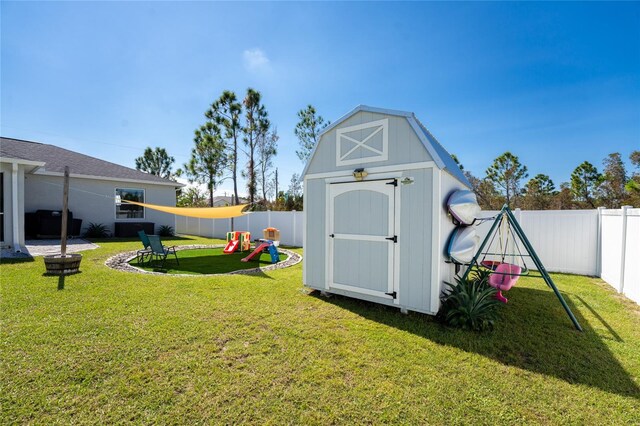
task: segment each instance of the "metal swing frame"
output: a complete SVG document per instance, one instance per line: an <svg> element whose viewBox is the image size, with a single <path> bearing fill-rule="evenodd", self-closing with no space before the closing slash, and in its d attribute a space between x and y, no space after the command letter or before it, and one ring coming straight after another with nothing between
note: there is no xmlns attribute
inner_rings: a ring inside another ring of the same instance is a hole
<svg viewBox="0 0 640 426"><path fill-rule="evenodd" d="M499 224L505 219L512 227L514 240L517 248L516 236L520 239L533 262L540 275L539 278L543 278L547 286L551 288L560 302L575 327L579 332L583 330L570 308L559 291L534 249L509 207L505 204L495 219L489 232L480 245L469 266L463 275L462 280L467 279L473 268L479 268L482 266L477 262L481 255L486 255L491 254L483 252L490 238L494 233ZM521 258L526 256L520 253ZM528 275L534 277L539 277L537 276Z"/></svg>

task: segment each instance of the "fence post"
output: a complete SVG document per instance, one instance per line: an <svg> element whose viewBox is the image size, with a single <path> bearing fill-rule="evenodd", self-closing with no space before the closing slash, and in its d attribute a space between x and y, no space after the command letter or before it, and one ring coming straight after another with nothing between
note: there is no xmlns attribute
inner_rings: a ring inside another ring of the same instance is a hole
<svg viewBox="0 0 640 426"><path fill-rule="evenodd" d="M598 221L597 219L597 234L596 265L596 275L601 278L602 272L602 238L603 240L602 231L602 222L603 212L605 209L605 207L601 206L597 208Z"/></svg>
<svg viewBox="0 0 640 426"><path fill-rule="evenodd" d="M621 260L620 281L620 285L619 292L623 294L624 290L625 274L626 248L627 226L627 210L632 206L622 206L622 215L621 213L622 221L622 239L621 246L622 244L621 253Z"/></svg>
<svg viewBox="0 0 640 426"><path fill-rule="evenodd" d="M297 213L296 215L296 210L292 210L292 214L293 232L293 241L291 245L296 245L296 219Z"/></svg>
<svg viewBox="0 0 640 426"><path fill-rule="evenodd" d="M520 208L516 208L514 212L517 220L520 224L522 224L521 219L522 214L522 210Z"/></svg>

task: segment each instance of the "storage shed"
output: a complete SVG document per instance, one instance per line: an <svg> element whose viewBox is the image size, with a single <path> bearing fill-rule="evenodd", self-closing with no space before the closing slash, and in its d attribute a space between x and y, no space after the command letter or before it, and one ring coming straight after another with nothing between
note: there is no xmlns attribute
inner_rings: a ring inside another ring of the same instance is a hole
<svg viewBox="0 0 640 426"><path fill-rule="evenodd" d="M454 279L454 266L446 262L445 251L447 240L454 227L446 209L447 196L457 189L470 189L470 184L452 157L412 113L371 107L361 105L333 123L324 130L304 170L304 212L305 216L303 281L306 286L326 292L348 296L397 307L402 310L434 314L438 311L444 282Z"/></svg>

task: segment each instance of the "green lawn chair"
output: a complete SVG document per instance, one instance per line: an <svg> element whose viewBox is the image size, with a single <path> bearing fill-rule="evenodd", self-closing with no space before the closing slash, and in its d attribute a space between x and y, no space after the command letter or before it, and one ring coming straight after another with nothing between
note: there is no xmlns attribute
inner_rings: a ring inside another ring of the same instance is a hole
<svg viewBox="0 0 640 426"><path fill-rule="evenodd" d="M176 253L175 246L169 247L163 246L162 242L159 236L155 235L148 235L151 251L151 257L160 262L159 268L164 268L165 261L168 255L172 254L175 256L177 264L179 265L179 261Z"/></svg>
<svg viewBox="0 0 640 426"><path fill-rule="evenodd" d="M144 248L136 252L136 260L138 264L143 264L148 256L150 261L152 256L151 244L148 237L143 230L138 231L138 235L144 247Z"/></svg>

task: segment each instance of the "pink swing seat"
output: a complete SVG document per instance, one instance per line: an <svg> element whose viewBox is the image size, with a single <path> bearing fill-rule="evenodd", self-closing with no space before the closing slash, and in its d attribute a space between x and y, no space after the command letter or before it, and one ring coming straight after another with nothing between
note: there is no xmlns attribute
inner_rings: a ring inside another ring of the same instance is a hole
<svg viewBox="0 0 640 426"><path fill-rule="evenodd" d="M520 266L506 263L501 263L496 268L494 272L489 276L488 284L498 290L496 298L503 303L507 303L508 299L502 295L502 290L507 291L513 287L518 280L522 270Z"/></svg>

